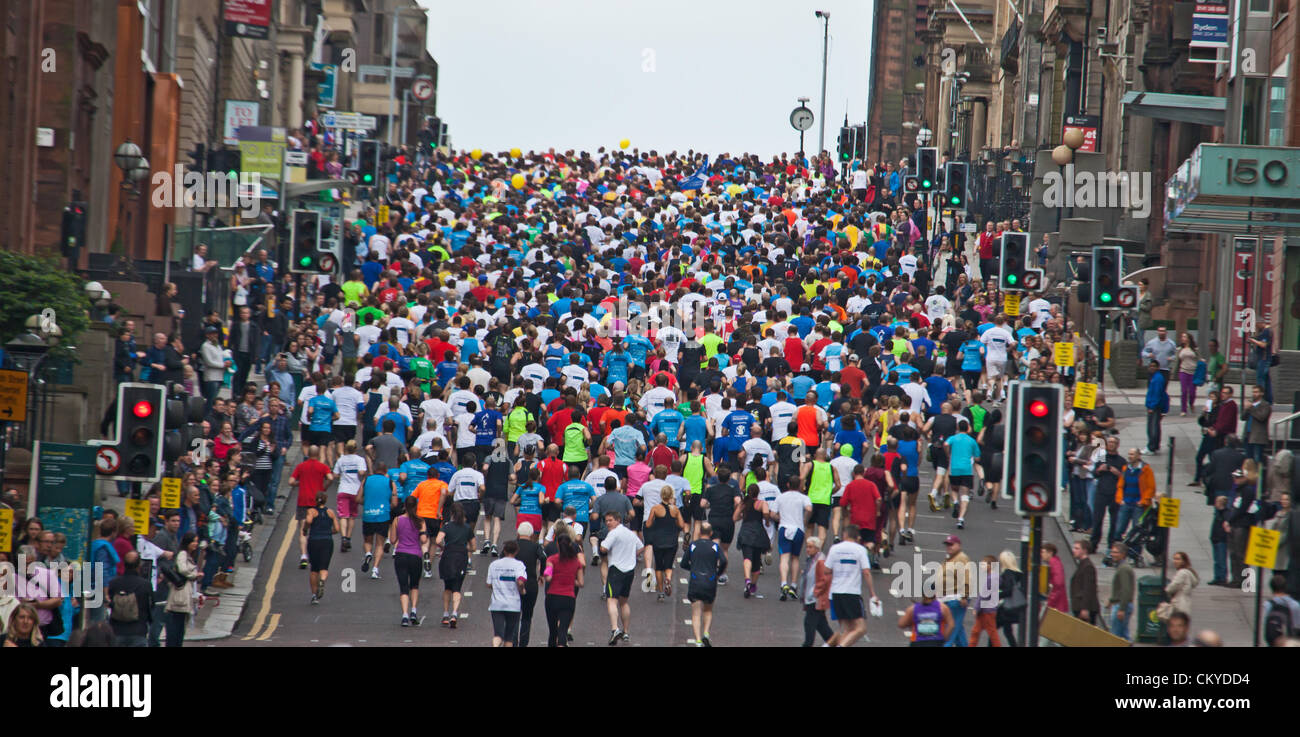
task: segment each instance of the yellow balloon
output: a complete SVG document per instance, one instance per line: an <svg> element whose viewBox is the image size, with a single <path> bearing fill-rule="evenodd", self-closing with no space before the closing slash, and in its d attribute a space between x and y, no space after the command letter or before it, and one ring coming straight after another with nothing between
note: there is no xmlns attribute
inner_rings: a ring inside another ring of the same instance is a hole
<svg viewBox="0 0 1300 737"><path fill-rule="evenodd" d="M620 149L627 149L630 145L630 140L625 138L619 142Z"/></svg>
<svg viewBox="0 0 1300 737"><path fill-rule="evenodd" d="M521 155L521 150L517 147L510 149L510 153L513 158L519 158Z"/></svg>
<svg viewBox="0 0 1300 737"><path fill-rule="evenodd" d="M526 177L521 173L515 173L511 180L511 184L517 189L523 189L526 184Z"/></svg>
<svg viewBox="0 0 1300 737"><path fill-rule="evenodd" d="M482 155L482 151L479 149L474 149L471 153L471 157L475 160L479 160Z"/></svg>

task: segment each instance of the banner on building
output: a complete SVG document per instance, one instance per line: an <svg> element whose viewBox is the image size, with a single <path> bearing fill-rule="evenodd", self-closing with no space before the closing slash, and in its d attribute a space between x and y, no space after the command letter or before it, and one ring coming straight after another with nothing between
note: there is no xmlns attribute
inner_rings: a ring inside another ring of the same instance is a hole
<svg viewBox="0 0 1300 737"><path fill-rule="evenodd" d="M236 145L240 142L237 133L239 128L258 126L259 119L260 103L255 101L227 100L225 107L225 120L223 134L223 142L230 147Z"/></svg>
<svg viewBox="0 0 1300 737"><path fill-rule="evenodd" d="M268 39L269 33L272 0L225 0L225 35L256 39Z"/></svg>
<svg viewBox="0 0 1300 737"><path fill-rule="evenodd" d="M1259 254L1261 263L1256 263L1255 256L1259 242L1258 237L1236 237L1234 241L1232 274L1233 282L1228 360L1235 365L1240 364L1246 357L1246 337L1255 335L1262 323L1273 324L1272 284L1274 265L1274 258L1271 250L1265 249Z"/></svg>
<svg viewBox="0 0 1300 737"><path fill-rule="evenodd" d="M1072 116L1065 116L1063 133L1067 133L1072 129L1079 129L1084 134L1084 143L1077 151L1090 153L1098 151L1098 133L1100 126L1100 117L1095 115L1074 115Z"/></svg>
<svg viewBox="0 0 1300 737"><path fill-rule="evenodd" d="M1201 3L1197 2L1193 11L1193 28L1189 48L1228 48L1229 9L1227 3Z"/></svg>
<svg viewBox="0 0 1300 737"><path fill-rule="evenodd" d="M324 72L324 80L318 84L318 107L332 108L336 106L337 94L337 80L338 66L331 64L311 63L312 70Z"/></svg>
<svg viewBox="0 0 1300 737"><path fill-rule="evenodd" d="M282 167L286 144L285 129L279 127L257 126L247 126L237 129L237 133L241 155L241 172L246 173L256 173L266 178L280 180L282 176Z"/></svg>

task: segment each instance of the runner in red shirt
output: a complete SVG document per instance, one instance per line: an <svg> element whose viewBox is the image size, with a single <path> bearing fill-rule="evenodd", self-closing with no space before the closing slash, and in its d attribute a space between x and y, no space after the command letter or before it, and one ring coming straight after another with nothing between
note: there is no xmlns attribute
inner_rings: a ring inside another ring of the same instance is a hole
<svg viewBox="0 0 1300 737"><path fill-rule="evenodd" d="M857 354L851 354L846 364L840 372L840 384L846 388L851 397L857 399L861 398L862 389L866 382L866 375L857 364L859 360Z"/></svg>
<svg viewBox="0 0 1300 737"><path fill-rule="evenodd" d="M307 457L294 468L289 485L298 487L297 509L295 517L299 521L305 520L307 509L314 508L317 494L325 489L329 482L334 479L331 469L319 460L321 448L313 444L307 448ZM300 568L308 567L307 544L307 535L299 534L300 550Z"/></svg>
<svg viewBox="0 0 1300 737"><path fill-rule="evenodd" d="M863 466L859 465L854 468L853 479L846 487L840 499L840 506L848 510L849 524L858 526L862 533L861 541L870 549L874 551L877 538L876 528L879 515L878 511L881 498L880 492L876 484L864 478L865 472Z"/></svg>

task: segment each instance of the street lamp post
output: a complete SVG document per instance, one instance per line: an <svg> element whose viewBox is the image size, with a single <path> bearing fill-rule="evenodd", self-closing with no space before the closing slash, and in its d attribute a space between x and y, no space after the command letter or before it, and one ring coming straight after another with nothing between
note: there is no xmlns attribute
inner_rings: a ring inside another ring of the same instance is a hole
<svg viewBox="0 0 1300 737"><path fill-rule="evenodd" d="M825 150L824 137L825 132L827 71L828 63L829 20L830 14L824 11L818 10L814 12L817 17L824 20L823 60L819 136L819 154Z"/></svg>

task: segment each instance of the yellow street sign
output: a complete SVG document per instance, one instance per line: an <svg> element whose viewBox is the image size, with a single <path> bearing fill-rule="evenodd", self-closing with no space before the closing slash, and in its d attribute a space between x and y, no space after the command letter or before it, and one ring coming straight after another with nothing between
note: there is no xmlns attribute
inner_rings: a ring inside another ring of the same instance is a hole
<svg viewBox="0 0 1300 737"><path fill-rule="evenodd" d="M149 535L149 501L141 499L128 499L125 503L125 515L133 521L136 534Z"/></svg>
<svg viewBox="0 0 1300 737"><path fill-rule="evenodd" d="M26 422L27 400L28 377L25 372L13 370L0 370L0 421L13 422Z"/></svg>
<svg viewBox="0 0 1300 737"><path fill-rule="evenodd" d="M1057 367L1073 367L1075 364L1074 345L1072 342L1062 341L1054 344L1054 362Z"/></svg>
<svg viewBox="0 0 1300 737"><path fill-rule="evenodd" d="M1280 541L1280 532L1259 527L1251 527L1245 558L1248 565L1271 569L1276 566L1276 558Z"/></svg>
<svg viewBox="0 0 1300 737"><path fill-rule="evenodd" d="M1175 528L1179 527L1181 500L1170 497L1164 497L1159 499L1158 512L1158 527Z"/></svg>
<svg viewBox="0 0 1300 737"><path fill-rule="evenodd" d="M390 207L385 204L379 206L378 210L376 226L381 227L389 222L390 212Z"/></svg>
<svg viewBox="0 0 1300 737"><path fill-rule="evenodd" d="M1008 315L1019 315L1021 298L1020 294L1010 293L1004 295L1004 313Z"/></svg>
<svg viewBox="0 0 1300 737"><path fill-rule="evenodd" d="M179 509L181 505L181 479L174 477L162 478L161 484L160 507L163 509Z"/></svg>
<svg viewBox="0 0 1300 737"><path fill-rule="evenodd" d="M14 517L14 510L10 509L0 509L0 552L11 552L12 544Z"/></svg>
<svg viewBox="0 0 1300 737"><path fill-rule="evenodd" d="M1074 401L1073 406L1076 408L1091 410L1095 409L1096 398L1098 389L1097 383L1076 382L1074 389Z"/></svg>

